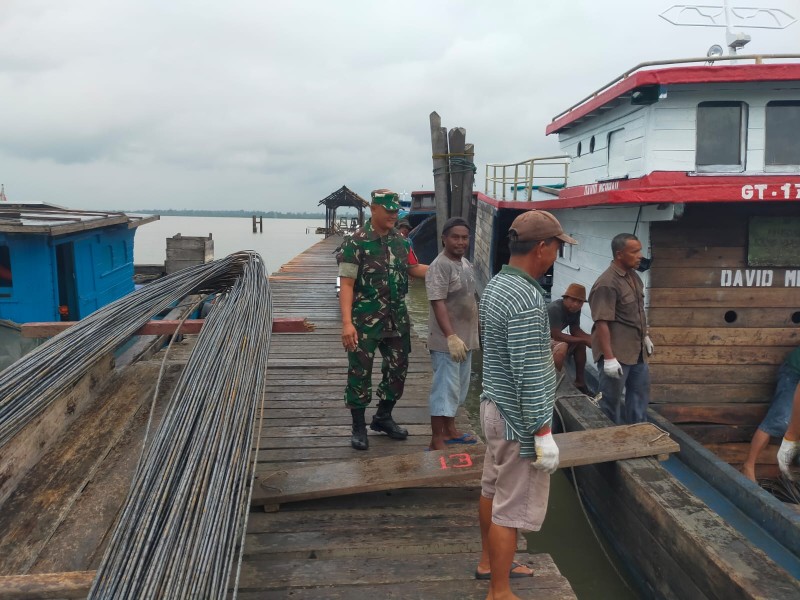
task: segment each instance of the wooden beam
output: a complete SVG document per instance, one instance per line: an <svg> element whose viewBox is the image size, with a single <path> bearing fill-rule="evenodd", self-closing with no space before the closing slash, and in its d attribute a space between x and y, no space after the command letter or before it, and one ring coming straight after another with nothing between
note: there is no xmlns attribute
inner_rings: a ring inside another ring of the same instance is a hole
<svg viewBox="0 0 800 600"><path fill-rule="evenodd" d="M77 571L73 572L0 576L0 600L17 600L67 598L86 598L97 571Z"/></svg>
<svg viewBox="0 0 800 600"><path fill-rule="evenodd" d="M76 323L74 320L67 322L33 322L22 324L21 329L22 337L29 338L42 338L55 336ZM314 324L301 317L294 317L290 318L273 318L272 333L305 333L315 330ZM134 335L169 335L174 334L180 322L179 320L153 320L141 327ZM186 319L180 327L180 334L195 334L199 333L204 323L204 319Z"/></svg>
<svg viewBox="0 0 800 600"><path fill-rule="evenodd" d="M377 458L361 458L323 465L275 471L259 478L253 490L252 505L281 503L383 490L416 487L472 479L480 476L485 448L482 444L468 446L455 446L441 451L421 452ZM560 455L560 467L564 468L638 457L663 455L679 451L679 446L664 431L649 423L627 426L619 426L558 434L554 436Z"/></svg>

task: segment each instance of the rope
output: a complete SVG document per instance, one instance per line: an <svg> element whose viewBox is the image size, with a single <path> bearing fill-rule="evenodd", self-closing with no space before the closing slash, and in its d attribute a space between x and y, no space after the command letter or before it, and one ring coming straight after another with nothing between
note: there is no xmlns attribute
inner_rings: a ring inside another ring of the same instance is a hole
<svg viewBox="0 0 800 600"><path fill-rule="evenodd" d="M475 165L471 160L459 158L450 158L449 164L441 167L437 167L433 169L433 174L462 173L471 172L476 175L477 169Z"/></svg>

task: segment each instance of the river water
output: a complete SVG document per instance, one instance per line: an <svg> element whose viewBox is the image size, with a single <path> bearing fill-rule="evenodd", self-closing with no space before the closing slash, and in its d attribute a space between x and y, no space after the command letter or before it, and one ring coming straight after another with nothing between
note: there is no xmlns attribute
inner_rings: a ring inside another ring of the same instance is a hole
<svg viewBox="0 0 800 600"><path fill-rule="evenodd" d="M581 600L629 600L637 597L617 574L588 525L573 487L561 470L551 478L551 490L547 517L541 532L526 535L529 552L550 554ZM258 251L265 260L269 271L273 272L323 237L314 233L316 227L325 225L322 220L298 219L264 219L264 232L253 234L251 219L212 217L163 217L159 221L142 226L136 233L134 250L135 264L161 264L165 258L166 238L179 233L185 236L206 236L212 232L216 259L236 251L248 249ZM427 334L428 305L423 282L412 280L408 301L409 308L416 333L425 340ZM474 427L479 430L479 404L481 361L480 350L473 353L472 385L467 402L467 410Z"/></svg>
<svg viewBox="0 0 800 600"><path fill-rule="evenodd" d="M179 233L184 236L208 236L211 232L214 243L214 257L218 259L240 250L253 250L258 252L265 261L270 273L276 271L284 264L324 237L314 233L317 227L324 227L323 219L263 219L263 233L253 233L251 218L162 216L160 220L141 226L135 234L134 247L134 264L164 264L166 252L166 239Z"/></svg>

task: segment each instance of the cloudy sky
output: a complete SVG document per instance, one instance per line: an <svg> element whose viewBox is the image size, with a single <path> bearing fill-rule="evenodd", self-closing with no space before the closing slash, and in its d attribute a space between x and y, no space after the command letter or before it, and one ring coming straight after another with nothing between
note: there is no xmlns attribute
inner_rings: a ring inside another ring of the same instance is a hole
<svg viewBox="0 0 800 600"><path fill-rule="evenodd" d="M463 126L476 149L479 184L484 163L516 161L557 151L556 139L544 137L544 127L554 115L630 67L642 61L704 55L711 44L724 44L724 28L675 27L658 16L674 2L621 0L499 1L413 1L133 0L1 0L0 11L0 177L10 201L45 201L76 208L135 209L175 208L315 211L318 200L344 184L365 196L377 186L403 191L432 188L428 114L436 109L447 127ZM784 30L747 29L754 39L745 50L753 53L800 52L800 22ZM799 0L731 0L733 5L778 7L800 19Z"/></svg>

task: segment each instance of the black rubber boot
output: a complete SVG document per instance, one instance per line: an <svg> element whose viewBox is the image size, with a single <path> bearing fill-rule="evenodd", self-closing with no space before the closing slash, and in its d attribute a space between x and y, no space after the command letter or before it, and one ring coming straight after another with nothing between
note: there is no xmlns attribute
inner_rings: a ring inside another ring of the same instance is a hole
<svg viewBox="0 0 800 600"><path fill-rule="evenodd" d="M375 431L386 433L390 438L398 440L405 440L408 435L408 431L397 424L393 419L391 415L392 405L388 405L382 401L378 405L378 409L371 422L370 428Z"/></svg>
<svg viewBox="0 0 800 600"><path fill-rule="evenodd" d="M351 413L353 422L352 427L351 444L352 448L359 450L367 450L369 446L365 420L365 409L351 409Z"/></svg>

